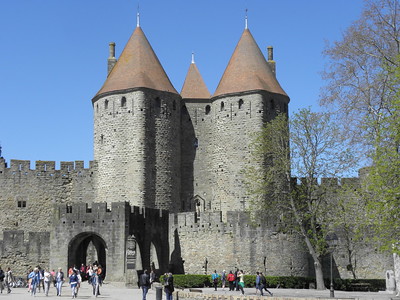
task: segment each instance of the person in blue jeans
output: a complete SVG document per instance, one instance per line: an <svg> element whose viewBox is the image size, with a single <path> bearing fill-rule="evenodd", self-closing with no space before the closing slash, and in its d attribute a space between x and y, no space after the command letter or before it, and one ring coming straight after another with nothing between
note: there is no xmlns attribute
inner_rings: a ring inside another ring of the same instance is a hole
<svg viewBox="0 0 400 300"><path fill-rule="evenodd" d="M77 291L78 279L77 272L74 268L73 272L69 278L69 282L71 287L72 294L72 298L76 298L77 296Z"/></svg>
<svg viewBox="0 0 400 300"><path fill-rule="evenodd" d="M29 274L29 278L31 279L31 295L35 296L36 295L36 291L40 283L40 275L39 270L40 269L36 268Z"/></svg>
<svg viewBox="0 0 400 300"><path fill-rule="evenodd" d="M55 274L56 288L57 292L57 296L61 296L62 287L64 280L64 273L63 273L61 268L59 268L57 273Z"/></svg>
<svg viewBox="0 0 400 300"><path fill-rule="evenodd" d="M145 269L143 274L140 275L139 282L139 286L141 287L142 291L142 300L146 300L146 296L150 287L151 283L150 282L150 277L148 273L147 269Z"/></svg>
<svg viewBox="0 0 400 300"><path fill-rule="evenodd" d="M173 299L172 294L174 290L173 278L172 273L168 273L167 275L166 273L164 280L165 280L165 284L164 289L166 296L166 300L171 300Z"/></svg>

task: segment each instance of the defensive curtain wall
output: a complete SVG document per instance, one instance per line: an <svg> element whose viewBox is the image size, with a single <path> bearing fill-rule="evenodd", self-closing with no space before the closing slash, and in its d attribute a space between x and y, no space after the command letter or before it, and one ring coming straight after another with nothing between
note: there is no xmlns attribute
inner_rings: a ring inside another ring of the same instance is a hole
<svg viewBox="0 0 400 300"><path fill-rule="evenodd" d="M257 271L263 271L269 275L280 276L314 276L314 266L303 239L288 229L285 224L279 221L279 216L272 217L266 213L264 219L260 223L249 222L247 213L238 211L226 212L226 218L223 217L225 212L219 211L210 212L198 211L184 213L170 214L169 223L170 232L169 239L169 244L174 247L177 256L183 263L185 273L194 274L210 274L215 270L221 271L224 269L228 271L233 270L237 267L253 274ZM333 252L333 269L336 277L345 278L354 278L349 267L349 250L352 250L352 263L358 278L384 278L386 270L392 269L393 261L391 255L379 251L371 246L367 239L352 243L348 241L345 232L337 232L338 238L338 243ZM320 188L333 187L335 191L340 189L345 185L355 185L359 183L359 178L350 178L342 179L340 184L336 178L322 178L320 184ZM330 253L323 258L324 275L327 279L330 275Z"/></svg>
<svg viewBox="0 0 400 300"><path fill-rule="evenodd" d="M96 163L91 162L89 168L85 169L82 162L61 162L60 170L55 170L55 162L43 161L36 162L36 168L31 170L29 161L11 160L10 167L6 166L5 159L0 159L0 204L1 218L0 258L2 267L11 266L16 274L24 274L29 266L40 265L53 268L65 268L72 263L91 262L96 259L105 265L108 279L132 283L140 270L152 266L161 273L169 269L176 273L208 274L214 270L241 268L248 272L263 270L270 275L312 276L313 266L301 239L289 231L284 231L284 225L271 218L265 218L259 225L248 222L245 212L226 212L226 221L221 211L204 211L169 214L163 210L134 207L125 202L92 203L93 182L95 178ZM359 278L381 278L392 265L392 256L383 254L366 244L357 246L355 259ZM334 253L334 264L337 274L348 279L352 275L346 267L349 263L345 245L345 237L339 234L339 245ZM321 185L340 186L336 179L322 179ZM358 179L346 179L353 183ZM329 269L328 256L325 265Z"/></svg>

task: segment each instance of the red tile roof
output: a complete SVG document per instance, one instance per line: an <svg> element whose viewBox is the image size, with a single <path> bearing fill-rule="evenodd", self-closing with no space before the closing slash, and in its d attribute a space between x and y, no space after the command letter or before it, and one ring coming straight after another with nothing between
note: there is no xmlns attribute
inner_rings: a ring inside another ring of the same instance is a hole
<svg viewBox="0 0 400 300"><path fill-rule="evenodd" d="M263 90L278 94L287 95L281 87L276 78L273 74L264 56L255 41L249 30L245 29L238 43L226 69L213 96L213 97L227 94L258 90Z"/></svg>
<svg viewBox="0 0 400 300"><path fill-rule="evenodd" d="M203 79L195 63L191 63L181 91L182 98L191 99L198 99L196 98L206 99L210 98L211 95L203 80Z"/></svg>
<svg viewBox="0 0 400 300"><path fill-rule="evenodd" d="M161 91L165 91L173 93L177 93L177 92L171 83L166 73L153 50L145 35L140 27L136 27L114 67L107 78L104 84L94 98L94 99L102 94L115 91L121 91L129 89L143 87Z"/></svg>

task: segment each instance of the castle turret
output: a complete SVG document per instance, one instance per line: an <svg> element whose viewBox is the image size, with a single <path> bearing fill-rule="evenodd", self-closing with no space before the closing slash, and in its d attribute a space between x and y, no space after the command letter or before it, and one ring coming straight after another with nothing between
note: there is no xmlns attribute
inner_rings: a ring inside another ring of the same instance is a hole
<svg viewBox="0 0 400 300"><path fill-rule="evenodd" d="M209 157L211 143L212 125L210 111L211 104L210 97L210 93L204 82L202 77L194 61L194 54L192 54L192 60L181 91L181 95L185 104L182 114L182 145L181 149L182 157L182 166L181 170L182 178L182 205L184 210L191 210L198 209L202 211L209 206L212 196L210 190L210 186L212 182L212 175L209 171L211 167Z"/></svg>
<svg viewBox="0 0 400 300"><path fill-rule="evenodd" d="M212 98L212 108L214 116L213 144L214 148L211 154L212 167L211 172L215 175L213 190L214 195L211 209L224 211L245 210L247 199L243 171L256 162L251 161L251 151L249 147L253 137L253 133L261 129L266 122L272 119L280 112L287 112L289 98L278 82L270 65L265 58L246 25L246 27Z"/></svg>
<svg viewBox="0 0 400 300"><path fill-rule="evenodd" d="M128 201L133 205L176 210L179 205L180 185L180 96L172 85L151 46L141 28L137 26L116 63L109 74L103 86L92 100L94 111L94 157L98 164L98 181L96 185L96 201L105 201L109 199L116 201Z"/></svg>

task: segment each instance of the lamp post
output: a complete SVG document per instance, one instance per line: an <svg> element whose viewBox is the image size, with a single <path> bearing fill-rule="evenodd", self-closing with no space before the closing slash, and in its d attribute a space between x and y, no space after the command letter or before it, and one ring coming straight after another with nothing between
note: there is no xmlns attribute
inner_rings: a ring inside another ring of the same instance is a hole
<svg viewBox="0 0 400 300"><path fill-rule="evenodd" d="M331 249L330 258L330 297L332 298L336 297L334 295L333 273L333 252L338 242L338 239L336 234L335 233L331 233L326 236L326 241Z"/></svg>

